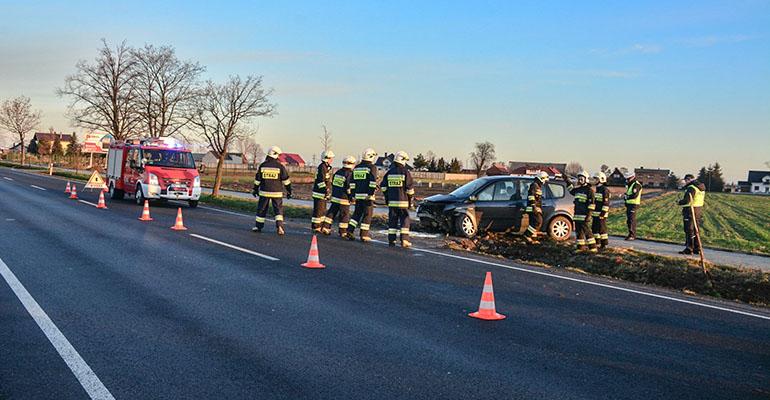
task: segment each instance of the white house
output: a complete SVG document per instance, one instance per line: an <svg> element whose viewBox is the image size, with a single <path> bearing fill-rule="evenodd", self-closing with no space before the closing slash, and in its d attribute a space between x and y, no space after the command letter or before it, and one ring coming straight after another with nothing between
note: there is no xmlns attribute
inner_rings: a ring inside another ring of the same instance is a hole
<svg viewBox="0 0 770 400"><path fill-rule="evenodd" d="M748 176L747 182L749 186L749 192L753 194L770 194L770 171L749 171Z"/></svg>

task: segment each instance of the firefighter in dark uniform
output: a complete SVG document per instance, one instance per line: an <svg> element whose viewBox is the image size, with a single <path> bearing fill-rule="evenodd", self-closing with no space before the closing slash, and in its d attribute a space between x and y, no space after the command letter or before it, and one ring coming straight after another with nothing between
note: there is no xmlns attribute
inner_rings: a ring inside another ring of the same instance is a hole
<svg viewBox="0 0 770 400"><path fill-rule="evenodd" d="M607 179L606 174L602 172L596 172L593 177L595 181L594 206L592 213L592 230L594 239L601 249L605 249L608 244L608 234L606 221L610 207L610 191L606 185Z"/></svg>
<svg viewBox="0 0 770 400"><path fill-rule="evenodd" d="M696 235L696 222L698 231L702 225L702 211L705 201L705 192L706 188L704 184L696 180L693 175L687 174L684 178L685 182L683 198L678 203L682 208L683 224L685 235L685 249L679 252L681 254L699 254L701 250Z"/></svg>
<svg viewBox="0 0 770 400"><path fill-rule="evenodd" d="M626 181L626 190L624 195L626 210L628 234L624 240L636 240L636 221L638 210L641 204L642 184L637 180L634 172L629 171L624 174Z"/></svg>
<svg viewBox="0 0 770 400"><path fill-rule="evenodd" d="M569 192L574 196L574 209L573 220L575 221L576 241L578 251L584 251L587 249L592 252L597 252L596 245L596 241L593 236L591 228L592 218L591 214L594 209L594 192L589 183L589 176L587 172L582 171L578 174L577 181L577 188L570 183L568 187Z"/></svg>
<svg viewBox="0 0 770 400"><path fill-rule="evenodd" d="M407 248L412 246L409 240L409 230L410 224L409 209L411 205L414 194L413 181L410 171L406 168L406 163L409 159L408 153L399 150L394 157L394 163L384 176L380 185L385 197L389 209L388 228L388 238L389 246L394 246L399 232L402 247Z"/></svg>
<svg viewBox="0 0 770 400"><path fill-rule="evenodd" d="M338 223L339 235L346 238L350 216L350 206L351 202L354 198L351 186L352 182L352 171L356 161L355 157L351 156L347 156L343 161L343 168L339 169L332 177L332 184L331 205L324 219L322 230L323 235L331 235L331 227L335 218L339 213Z"/></svg>
<svg viewBox="0 0 770 400"><path fill-rule="evenodd" d="M278 235L284 235L284 221L282 200L284 195L284 187L289 200L292 196L292 190L291 183L288 172L285 167L277 160L281 153L281 149L274 145L268 152L266 159L259 167L256 174L252 194L256 197L258 196L257 212L255 226L252 231L257 232L261 232L264 227L269 206L271 202L275 216L276 226Z"/></svg>
<svg viewBox="0 0 770 400"><path fill-rule="evenodd" d="M534 244L538 243L537 238L543 223L542 203L543 189L543 185L548 181L549 177L547 173L542 170L529 186L528 192L526 212L529 218L529 224L525 233L525 240L529 243Z"/></svg>
<svg viewBox="0 0 770 400"><path fill-rule="evenodd" d="M354 232L357 226L360 230L361 241L366 242L372 241L369 235L370 226L373 216L375 195L377 188L377 168L373 165L378 152L368 147L362 154L362 161L353 169L353 187L355 195L355 210L349 225L347 236L348 240L355 240Z"/></svg>
<svg viewBox="0 0 770 400"><path fill-rule="evenodd" d="M327 208L326 210L327 201L331 198L331 185L332 169L331 165L335 156L333 152L329 150L321 154L322 161L318 166L312 190L313 206L313 214L311 220L311 225L313 232L320 234Z"/></svg>

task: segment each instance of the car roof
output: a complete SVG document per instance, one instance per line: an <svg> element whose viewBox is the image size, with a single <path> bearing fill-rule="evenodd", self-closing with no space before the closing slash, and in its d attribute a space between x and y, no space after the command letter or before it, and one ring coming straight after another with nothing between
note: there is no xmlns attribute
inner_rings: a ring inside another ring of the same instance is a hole
<svg viewBox="0 0 770 400"><path fill-rule="evenodd" d="M481 179L489 181L494 181L506 179L521 179L532 180L536 177L532 175L515 174L512 174L508 175L502 175L486 176L478 179ZM555 183L559 181L553 181L555 182L551 182L551 183Z"/></svg>

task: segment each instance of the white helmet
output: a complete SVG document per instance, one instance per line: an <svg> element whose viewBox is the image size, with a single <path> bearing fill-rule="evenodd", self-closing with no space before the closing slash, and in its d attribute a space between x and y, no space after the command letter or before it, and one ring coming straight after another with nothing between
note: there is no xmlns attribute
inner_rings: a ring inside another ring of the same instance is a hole
<svg viewBox="0 0 770 400"><path fill-rule="evenodd" d="M373 162L377 156L378 155L376 151L375 150L371 148L366 148L362 154L362 161L366 161Z"/></svg>
<svg viewBox="0 0 770 400"><path fill-rule="evenodd" d="M538 178L543 182L544 182L548 181L549 177L548 173L544 171L540 171L538 175Z"/></svg>
<svg viewBox="0 0 770 400"><path fill-rule="evenodd" d="M349 155L343 159L343 167L348 168L352 168L356 163L356 158L353 156Z"/></svg>
<svg viewBox="0 0 770 400"><path fill-rule="evenodd" d="M282 152L282 150L277 146L273 146L269 149L268 153L268 157L274 158L278 158Z"/></svg>
<svg viewBox="0 0 770 400"><path fill-rule="evenodd" d="M394 158L394 162L404 165L410 159L408 154L404 151L400 151L396 153Z"/></svg>
<svg viewBox="0 0 770 400"><path fill-rule="evenodd" d="M597 179L598 182L604 184L602 183L606 183L607 180L606 175L604 172L596 172L593 176L593 178Z"/></svg>
<svg viewBox="0 0 770 400"><path fill-rule="evenodd" d="M334 152L330 150L328 150L321 153L321 157L323 161L328 161L332 160L335 156Z"/></svg>
<svg viewBox="0 0 770 400"><path fill-rule="evenodd" d="M630 179L634 177L635 177L635 172L631 170L628 170L623 174L625 179Z"/></svg>
<svg viewBox="0 0 770 400"><path fill-rule="evenodd" d="M584 171L580 171L577 175L578 179L581 177L583 177L586 181L588 180L590 176L589 176L588 172Z"/></svg>

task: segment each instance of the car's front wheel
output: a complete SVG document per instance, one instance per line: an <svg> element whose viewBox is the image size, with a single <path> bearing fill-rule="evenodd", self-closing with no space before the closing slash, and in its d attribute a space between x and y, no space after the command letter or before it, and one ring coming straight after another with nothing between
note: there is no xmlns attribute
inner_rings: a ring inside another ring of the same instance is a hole
<svg viewBox="0 0 770 400"><path fill-rule="evenodd" d="M461 236L468 238L474 237L477 233L477 228L474 220L467 214L459 215L455 220L455 231Z"/></svg>
<svg viewBox="0 0 770 400"><path fill-rule="evenodd" d="M188 201L189 208L197 208L199 201L197 200L192 200Z"/></svg>
<svg viewBox="0 0 770 400"><path fill-rule="evenodd" d="M569 239L572 232L572 221L568 218L564 216L560 215L555 217L550 220L548 227L548 233L550 238L555 241L564 241Z"/></svg>

